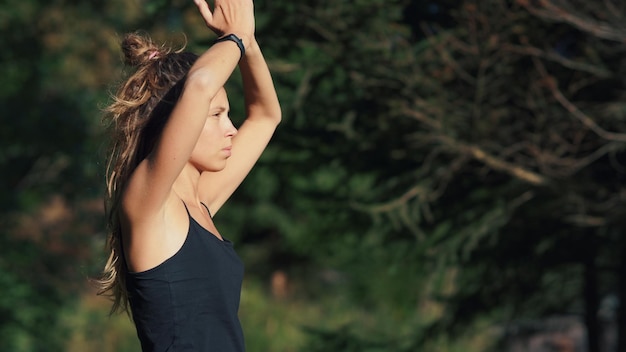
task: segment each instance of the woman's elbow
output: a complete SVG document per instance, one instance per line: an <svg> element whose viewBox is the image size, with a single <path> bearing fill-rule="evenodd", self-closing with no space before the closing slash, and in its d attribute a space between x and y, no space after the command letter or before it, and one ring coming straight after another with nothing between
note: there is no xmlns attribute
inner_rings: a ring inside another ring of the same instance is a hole
<svg viewBox="0 0 626 352"><path fill-rule="evenodd" d="M273 117L273 119L277 125L282 121L282 111L280 105L278 105L272 115Z"/></svg>
<svg viewBox="0 0 626 352"><path fill-rule="evenodd" d="M207 96L207 98L212 99L217 93L221 86L220 87L211 73L204 70L197 70L189 73L186 79L185 85L185 89L190 89Z"/></svg>

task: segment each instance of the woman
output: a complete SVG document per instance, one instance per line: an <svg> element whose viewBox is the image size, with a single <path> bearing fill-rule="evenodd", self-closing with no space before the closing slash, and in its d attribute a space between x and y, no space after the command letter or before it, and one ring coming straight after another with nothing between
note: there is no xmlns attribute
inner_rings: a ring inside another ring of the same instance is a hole
<svg viewBox="0 0 626 352"><path fill-rule="evenodd" d="M146 37L135 33L126 36L122 44L127 64L137 66L137 70L121 87L108 111L112 121L114 141L108 172L108 222L111 230L108 243L111 253L101 280L101 293L113 295L113 311L130 309L143 351L244 351L243 333L237 316L243 271L243 266L229 241L222 237L213 222L213 217L246 176L265 148L281 118L280 108L269 71L254 36L254 13L252 0L216 0L212 10L204 0L195 0L196 4L207 25L219 38L214 45L200 56L185 52L174 52L162 46L157 47ZM223 86L238 64L244 85L247 118L238 131L229 120L229 103Z"/></svg>

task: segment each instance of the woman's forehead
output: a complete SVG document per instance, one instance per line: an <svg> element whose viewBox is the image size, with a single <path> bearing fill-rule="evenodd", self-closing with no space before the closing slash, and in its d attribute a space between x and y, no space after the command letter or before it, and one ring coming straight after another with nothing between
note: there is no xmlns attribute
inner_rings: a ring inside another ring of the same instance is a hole
<svg viewBox="0 0 626 352"><path fill-rule="evenodd" d="M210 108L212 109L221 108L228 110L229 106L229 104L227 94L225 89L221 88L217 93L213 99L212 99Z"/></svg>

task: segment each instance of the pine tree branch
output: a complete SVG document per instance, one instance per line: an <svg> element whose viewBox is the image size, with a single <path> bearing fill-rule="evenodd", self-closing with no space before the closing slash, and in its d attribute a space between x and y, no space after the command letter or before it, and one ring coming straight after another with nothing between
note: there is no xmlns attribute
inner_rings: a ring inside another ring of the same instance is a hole
<svg viewBox="0 0 626 352"><path fill-rule="evenodd" d="M615 23L607 23L598 21L588 16L578 13L572 9L575 7L569 2L565 1L558 5L556 0L538 0L539 6L531 4L532 0L518 0L518 3L525 7L530 13L541 18L558 22L564 22L569 24L584 32L586 32L596 37L603 39L622 43L626 43L626 27L623 26L624 20L620 15L615 19Z"/></svg>
<svg viewBox="0 0 626 352"><path fill-rule="evenodd" d="M476 145L467 144L457 141L445 136L439 136L439 140L449 147L459 152L470 156L495 170L504 172L525 182L538 186L547 185L549 180L545 177L537 173L528 170L524 168L501 159L488 153Z"/></svg>
<svg viewBox="0 0 626 352"><path fill-rule="evenodd" d="M607 131L601 127L589 116L582 111L573 103L568 99L565 96L558 87L558 83L555 78L548 73L546 68L540 60L534 58L534 63L538 71L543 78L545 85L551 92L554 98L569 112L580 121L588 128L602 138L611 141L626 142L626 134Z"/></svg>
<svg viewBox="0 0 626 352"><path fill-rule="evenodd" d="M532 46L523 46L511 44L503 44L502 50L513 53L543 58L560 64L565 67L575 70L589 73L601 78L612 77L612 72L600 67L586 64L565 58L565 57L553 51L549 52Z"/></svg>

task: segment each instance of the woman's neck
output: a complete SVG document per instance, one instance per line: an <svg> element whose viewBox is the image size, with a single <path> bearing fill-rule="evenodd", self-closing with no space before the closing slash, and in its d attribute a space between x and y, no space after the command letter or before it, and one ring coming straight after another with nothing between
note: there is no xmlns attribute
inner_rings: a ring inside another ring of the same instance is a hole
<svg viewBox="0 0 626 352"><path fill-rule="evenodd" d="M200 172L190 163L187 163L173 184L172 189L181 199L187 203L200 203L198 188L200 176Z"/></svg>

